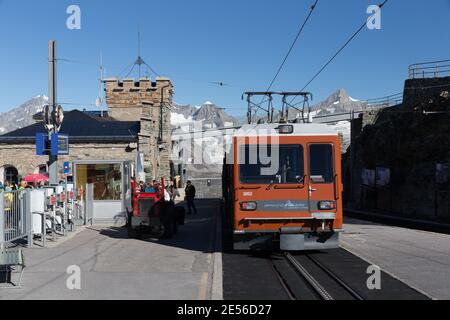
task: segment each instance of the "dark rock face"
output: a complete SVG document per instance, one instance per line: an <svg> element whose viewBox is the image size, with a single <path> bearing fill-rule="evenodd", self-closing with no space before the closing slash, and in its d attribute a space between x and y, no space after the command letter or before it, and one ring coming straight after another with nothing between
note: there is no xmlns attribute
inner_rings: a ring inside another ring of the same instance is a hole
<svg viewBox="0 0 450 320"><path fill-rule="evenodd" d="M227 114L226 114L224 110L211 103L206 103L193 114L193 119L197 121L204 121L204 125L208 125L215 129L215 127L220 128L226 126L226 124L234 124L235 119Z"/></svg>
<svg viewBox="0 0 450 320"><path fill-rule="evenodd" d="M439 78L441 79L408 80L406 84L403 105L378 111L368 120L362 119L367 124L354 141L353 148L354 154L353 177L353 205L361 208L382 210L400 214L405 216L450 221L450 182L442 183L437 175L443 173L437 173L437 164L450 164L450 100L442 83L450 83L450 78ZM377 167L389 168L391 172L391 181L388 187L375 189L361 185L361 170L366 169L373 169ZM349 170L349 159L344 162L346 169ZM419 86L422 89L411 89Z"/></svg>

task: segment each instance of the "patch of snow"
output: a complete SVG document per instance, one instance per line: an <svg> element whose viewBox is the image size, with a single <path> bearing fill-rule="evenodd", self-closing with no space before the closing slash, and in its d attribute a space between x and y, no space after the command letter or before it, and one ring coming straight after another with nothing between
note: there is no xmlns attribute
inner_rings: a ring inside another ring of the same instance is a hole
<svg viewBox="0 0 450 320"><path fill-rule="evenodd" d="M42 98L42 99L47 101L50 99L45 95L39 95L35 97L34 98L34 99L38 99Z"/></svg>
<svg viewBox="0 0 450 320"><path fill-rule="evenodd" d="M339 101L337 101L333 103L333 105L337 105L341 102Z"/></svg>
<svg viewBox="0 0 450 320"><path fill-rule="evenodd" d="M21 122L25 120L25 118L19 118L21 119L17 119L16 122Z"/></svg>
<svg viewBox="0 0 450 320"><path fill-rule="evenodd" d="M3 133L7 131L5 128L1 127L0 128L0 133Z"/></svg>
<svg viewBox="0 0 450 320"><path fill-rule="evenodd" d="M331 127L337 131L337 132L342 133L343 133L345 137L346 135L350 136L351 130L351 123L348 121L341 121L336 124L332 125L328 125Z"/></svg>
<svg viewBox="0 0 450 320"><path fill-rule="evenodd" d="M205 124L204 127L208 129L212 129L217 128L216 124L212 123L208 124Z"/></svg>
<svg viewBox="0 0 450 320"><path fill-rule="evenodd" d="M360 102L360 100L352 98L353 97L349 97L350 100L354 102Z"/></svg>
<svg viewBox="0 0 450 320"><path fill-rule="evenodd" d="M211 101L207 101L203 104L206 105L214 105Z"/></svg>
<svg viewBox="0 0 450 320"><path fill-rule="evenodd" d="M311 111L310 114L312 117L316 117L320 110L315 110L317 111ZM301 114L299 112L297 115L297 118L301 118Z"/></svg>
<svg viewBox="0 0 450 320"><path fill-rule="evenodd" d="M186 119L184 115L172 112L171 115L171 124L175 126L192 123L191 122L193 121L192 117L187 118Z"/></svg>

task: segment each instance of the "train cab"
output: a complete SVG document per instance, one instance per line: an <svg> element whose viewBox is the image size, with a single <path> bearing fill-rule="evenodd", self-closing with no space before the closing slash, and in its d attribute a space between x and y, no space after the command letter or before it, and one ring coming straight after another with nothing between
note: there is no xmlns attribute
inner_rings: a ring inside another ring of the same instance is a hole
<svg viewBox="0 0 450 320"><path fill-rule="evenodd" d="M342 229L342 191L340 141L338 133L328 126L321 124L260 124L243 126L232 138L232 145L224 160L223 185L225 215L233 234L234 250L274 250L297 251L331 249L339 247L339 233Z"/></svg>

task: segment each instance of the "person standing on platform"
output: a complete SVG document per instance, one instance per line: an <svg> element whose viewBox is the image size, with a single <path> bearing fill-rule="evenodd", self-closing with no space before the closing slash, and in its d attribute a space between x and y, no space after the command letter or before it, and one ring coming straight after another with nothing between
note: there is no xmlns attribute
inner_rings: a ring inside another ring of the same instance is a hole
<svg viewBox="0 0 450 320"><path fill-rule="evenodd" d="M197 210L195 205L194 203L194 199L196 195L196 191L195 187L192 183L191 181L187 181L187 184L185 190L185 196L187 204L188 210L188 214L191 215L192 213L197 214Z"/></svg>

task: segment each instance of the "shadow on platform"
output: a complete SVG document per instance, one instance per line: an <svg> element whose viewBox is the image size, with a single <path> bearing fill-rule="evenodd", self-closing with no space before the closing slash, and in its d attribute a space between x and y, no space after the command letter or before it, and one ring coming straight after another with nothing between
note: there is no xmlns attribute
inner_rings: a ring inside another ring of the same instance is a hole
<svg viewBox="0 0 450 320"><path fill-rule="evenodd" d="M186 214L185 225L178 228L178 233L170 239L159 239L151 235L143 235L141 239L129 239L126 227L110 227L99 230L91 229L99 232L101 234L114 239L128 239L131 241L140 241L154 243L164 246L174 247L206 253L212 253L216 252L216 242L218 234L218 228L217 223L221 222L221 204L219 199L196 199L195 203L198 211L197 215L190 215ZM180 202L176 206L184 206L187 213L187 208L184 202Z"/></svg>

